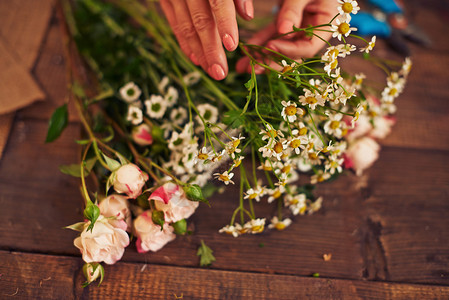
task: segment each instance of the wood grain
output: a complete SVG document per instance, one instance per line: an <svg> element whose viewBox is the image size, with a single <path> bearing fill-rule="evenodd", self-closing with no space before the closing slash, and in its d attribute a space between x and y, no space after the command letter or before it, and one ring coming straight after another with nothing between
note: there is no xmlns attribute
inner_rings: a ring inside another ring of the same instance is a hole
<svg viewBox="0 0 449 300"><path fill-rule="evenodd" d="M93 284L82 290L81 285L84 279L80 270L82 265L78 259L71 257L0 251L0 275L0 294L2 298L37 299L190 299L349 299L442 299L449 297L449 287L364 281L263 274L247 272L235 272L128 263L120 263L105 267L106 275L105 280L100 287Z"/></svg>

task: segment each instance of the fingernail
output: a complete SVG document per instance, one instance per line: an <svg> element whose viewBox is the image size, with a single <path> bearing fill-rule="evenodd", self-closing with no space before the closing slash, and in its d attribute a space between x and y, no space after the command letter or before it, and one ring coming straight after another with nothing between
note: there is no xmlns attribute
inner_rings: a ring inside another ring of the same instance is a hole
<svg viewBox="0 0 449 300"><path fill-rule="evenodd" d="M214 64L210 69L210 73L213 78L217 80L221 80L225 78L226 76L223 68L218 64Z"/></svg>
<svg viewBox="0 0 449 300"><path fill-rule="evenodd" d="M245 1L244 6L245 13L248 17L248 18L252 19L254 16L254 8L252 2L253 1Z"/></svg>
<svg viewBox="0 0 449 300"><path fill-rule="evenodd" d="M222 39L223 43L225 47L228 51L233 51L235 48L235 43L233 39L229 34L225 34Z"/></svg>
<svg viewBox="0 0 449 300"><path fill-rule="evenodd" d="M281 22L279 26L279 32L280 34L284 34L292 31L293 29L294 24L291 21L285 20Z"/></svg>
<svg viewBox="0 0 449 300"><path fill-rule="evenodd" d="M195 54L193 52L190 56L191 61L196 65L199 65L199 62Z"/></svg>

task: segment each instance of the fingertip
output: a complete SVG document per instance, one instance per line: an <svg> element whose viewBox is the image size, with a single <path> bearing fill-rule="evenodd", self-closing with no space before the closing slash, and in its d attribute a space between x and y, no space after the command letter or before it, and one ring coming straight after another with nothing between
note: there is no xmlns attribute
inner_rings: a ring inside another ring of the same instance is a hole
<svg viewBox="0 0 449 300"><path fill-rule="evenodd" d="M225 47L228 51L234 51L237 47L238 44L236 43L234 39L231 35L226 33L222 38L222 41Z"/></svg>
<svg viewBox="0 0 449 300"><path fill-rule="evenodd" d="M199 63L198 59L194 53L192 53L189 58L190 58L190 59L194 64L198 66L199 64Z"/></svg>
<svg viewBox="0 0 449 300"><path fill-rule="evenodd" d="M226 73L223 67L218 64L214 64L209 68L208 72L211 76L213 78L216 80L222 80L226 77Z"/></svg>
<svg viewBox="0 0 449 300"><path fill-rule="evenodd" d="M285 34L290 32L294 30L293 29L294 23L292 21L288 20L281 20L278 26L278 32L281 34Z"/></svg>

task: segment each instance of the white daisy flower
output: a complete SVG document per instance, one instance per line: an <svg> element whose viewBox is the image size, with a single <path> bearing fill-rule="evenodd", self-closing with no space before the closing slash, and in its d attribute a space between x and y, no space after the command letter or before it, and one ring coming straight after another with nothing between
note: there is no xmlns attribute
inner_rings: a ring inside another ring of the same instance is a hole
<svg viewBox="0 0 449 300"><path fill-rule="evenodd" d="M204 147L198 151L195 156L195 163L199 162L200 161L205 161L210 160L213 156L213 151L210 151L208 152L206 147Z"/></svg>
<svg viewBox="0 0 449 300"><path fill-rule="evenodd" d="M323 199L324 198L320 197L313 202L309 202L308 205L308 214L312 214L320 209L321 209L322 205Z"/></svg>
<svg viewBox="0 0 449 300"><path fill-rule="evenodd" d="M284 186L282 185L280 185L273 189L268 189L267 192L270 195L267 201L269 202L267 203L271 203L275 200L281 197L282 195L286 190Z"/></svg>
<svg viewBox="0 0 449 300"><path fill-rule="evenodd" d="M132 105L131 104L128 108L127 119L129 121L134 125L139 125L143 120L143 114L142 110L139 107Z"/></svg>
<svg viewBox="0 0 449 300"><path fill-rule="evenodd" d="M199 113L203 118L205 122L210 122L208 123L214 124L217 122L218 116L218 109L214 106L208 103L204 103L206 104L201 104L197 106L198 111ZM198 123L202 124L201 120L198 115L196 118L197 118Z"/></svg>
<svg viewBox="0 0 449 300"><path fill-rule="evenodd" d="M358 48L354 45L348 44L340 44L336 46L338 47L336 48L340 51L339 52L338 56L344 58L348 55L352 54L350 53L356 50Z"/></svg>
<svg viewBox="0 0 449 300"><path fill-rule="evenodd" d="M283 106L283 111L282 109L281 116L285 119L283 120L287 121L291 123L294 122L297 118L298 109L296 103L295 103L291 101L285 102L287 101L282 101L281 103ZM299 114L303 115L304 113L300 107L299 111L302 112Z"/></svg>
<svg viewBox="0 0 449 300"><path fill-rule="evenodd" d="M231 180L234 175L232 172L228 174L228 171L226 171L222 173L215 173L212 175L216 177L215 178L223 182L227 185L230 183L234 184L235 183Z"/></svg>
<svg viewBox="0 0 449 300"><path fill-rule="evenodd" d="M338 38L339 42L340 40L341 42L342 36L347 37L348 37L351 32L357 30L357 28L351 27L350 26L348 18L344 17L341 17L336 19L336 25L332 25L331 29L333 32L332 37L334 38Z"/></svg>
<svg viewBox="0 0 449 300"><path fill-rule="evenodd" d="M281 72L282 74L291 73L299 74L299 72L295 69L296 65L296 62L293 62L290 64L287 63L286 60L282 60L281 63L283 68ZM283 75L279 74L278 73L278 78L279 78Z"/></svg>
<svg viewBox="0 0 449 300"><path fill-rule="evenodd" d="M350 19L350 14L357 14L357 13L360 9L359 5L358 5L357 1L351 0L338 0L338 3L342 5L338 6L338 10L341 16L349 17Z"/></svg>
<svg viewBox="0 0 449 300"><path fill-rule="evenodd" d="M254 188L250 188L250 189L246 191L246 196L245 194L244 199L255 200L258 202L259 202L261 197L265 195L265 193L266 193L264 188L260 186L258 186Z"/></svg>
<svg viewBox="0 0 449 300"><path fill-rule="evenodd" d="M298 194L293 196L293 195L288 194L284 199L284 204L292 211L293 215L304 214L306 210L306 195L304 194Z"/></svg>
<svg viewBox="0 0 449 300"><path fill-rule="evenodd" d="M324 172L321 170L320 169L317 173L311 176L311 184L315 184L326 181L327 180L331 177L331 174L326 172Z"/></svg>
<svg viewBox="0 0 449 300"><path fill-rule="evenodd" d="M147 115L151 117L151 118L158 119L162 118L167 108L167 105L163 97L159 95L151 95L150 99L145 101L144 103L146 107L146 111Z"/></svg>
<svg viewBox="0 0 449 300"><path fill-rule="evenodd" d="M270 140L274 140L276 137L281 136L279 137L284 137L283 133L279 130L275 130L271 124L266 124L267 128L264 130L260 131L260 133L258 134L262 135L262 140L266 140L266 139Z"/></svg>
<svg viewBox="0 0 449 300"><path fill-rule="evenodd" d="M170 120L176 125L182 125L187 119L188 114L186 109L182 107L178 107L180 108L173 108L170 113Z"/></svg>
<svg viewBox="0 0 449 300"><path fill-rule="evenodd" d="M312 110L316 109L316 107L317 105L324 106L325 102L325 99L318 93L314 93L309 90L305 89L305 94L300 96L299 95L299 100L302 105L306 106L308 105Z"/></svg>
<svg viewBox="0 0 449 300"><path fill-rule="evenodd" d="M258 170L271 171L273 170L271 161L267 159L268 160L266 160L257 168Z"/></svg>
<svg viewBox="0 0 449 300"><path fill-rule="evenodd" d="M168 107L171 107L175 105L179 97L178 90L172 86L170 86L165 94L164 99L166 102Z"/></svg>
<svg viewBox="0 0 449 300"><path fill-rule="evenodd" d="M244 224L243 229L244 231L250 233L255 234L263 232L265 224L265 218L261 219L260 218L256 219L253 219L248 222Z"/></svg>
<svg viewBox="0 0 449 300"><path fill-rule="evenodd" d="M342 138L342 131L344 124L344 122L342 122L343 114L339 113L335 113L337 114L328 114L329 119L328 120L324 125L324 132L330 135L333 135L338 138Z"/></svg>
<svg viewBox="0 0 449 300"><path fill-rule="evenodd" d="M241 227L239 224L236 224L236 226L232 225L228 225L224 227L219 230L219 233L225 233L231 235L235 237L237 237L240 235Z"/></svg>
<svg viewBox="0 0 449 300"><path fill-rule="evenodd" d="M292 223L292 220L288 218L285 219L281 221L282 220L279 220L277 216L274 216L271 220L271 224L269 224L268 228L272 229L274 228L278 230L283 230L287 227Z"/></svg>
<svg viewBox="0 0 449 300"><path fill-rule="evenodd" d="M119 92L123 100L128 103L131 103L135 101L140 97L141 93L141 91L137 85L134 82L130 82L126 84L121 88L120 88Z"/></svg>
<svg viewBox="0 0 449 300"><path fill-rule="evenodd" d="M373 36L371 40L366 47L361 48L360 51L361 52L370 53L368 52L372 51L375 45L376 40L376 36Z"/></svg>
<svg viewBox="0 0 449 300"><path fill-rule="evenodd" d="M183 77L184 82L187 86L191 86L197 83L198 83L201 78L201 74L199 72L195 71L188 74Z"/></svg>
<svg viewBox="0 0 449 300"><path fill-rule="evenodd" d="M411 70L412 66L412 62L410 58L411 57L406 57L404 62L400 71L400 74L404 76L405 77L407 77Z"/></svg>

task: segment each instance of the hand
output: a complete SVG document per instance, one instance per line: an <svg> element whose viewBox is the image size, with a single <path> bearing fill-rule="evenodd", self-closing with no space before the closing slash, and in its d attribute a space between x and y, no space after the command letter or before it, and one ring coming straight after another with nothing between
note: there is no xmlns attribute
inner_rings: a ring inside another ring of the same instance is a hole
<svg viewBox="0 0 449 300"><path fill-rule="evenodd" d="M317 37L310 38L306 36L301 32L296 33L277 39L272 39L277 35L287 33L293 31L293 26L298 27L306 27L310 25L314 26L327 23L337 14L338 1L334 0L284 0L282 4L275 23L269 25L254 35L248 42L250 44L262 45L291 58L297 60L306 57L310 57L314 55L322 48L325 43ZM251 72L250 59L245 57L238 61L236 68L238 72ZM317 32L325 41L331 37L331 33L325 32ZM261 73L265 70L256 64L255 69L256 73ZM276 63L271 63L270 66L280 68Z"/></svg>
<svg viewBox="0 0 449 300"><path fill-rule="evenodd" d="M191 60L194 64L199 65L212 77L217 80L221 80L225 78L228 72L228 67L226 57L222 43L227 50L232 51L236 49L239 41L239 37L236 16L236 10L245 20L253 19L254 11L252 0L160 0L161 6L176 37L182 50Z"/></svg>

